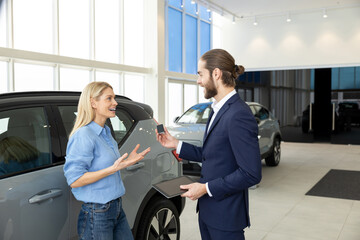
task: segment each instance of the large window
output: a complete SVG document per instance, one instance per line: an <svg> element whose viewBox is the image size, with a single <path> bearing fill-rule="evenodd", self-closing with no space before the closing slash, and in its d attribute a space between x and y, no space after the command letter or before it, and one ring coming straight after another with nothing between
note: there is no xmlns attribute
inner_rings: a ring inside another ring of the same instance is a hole
<svg viewBox="0 0 360 240"><path fill-rule="evenodd" d="M120 1L116 0L96 0L95 3L95 59L99 61L111 62L116 63L120 63L120 24Z"/></svg>
<svg viewBox="0 0 360 240"><path fill-rule="evenodd" d="M200 56L211 48L211 17L212 13L207 11L205 7L196 3L192 4L190 0L179 1L171 0L168 2L167 15L167 61L168 59L167 70L176 72L180 72L192 74L197 74L197 63ZM185 3L182 7L181 2Z"/></svg>
<svg viewBox="0 0 360 240"><path fill-rule="evenodd" d="M126 74L124 75L125 85L125 95L135 101L142 102L144 102L144 77L142 76Z"/></svg>
<svg viewBox="0 0 360 240"><path fill-rule="evenodd" d="M4 93L7 92L8 87L7 80L7 63L5 62L0 61L0 93Z"/></svg>
<svg viewBox="0 0 360 240"><path fill-rule="evenodd" d="M332 68L332 74L331 72L332 82L332 90L337 90L356 89L360 89L360 67L346 67L342 68Z"/></svg>
<svg viewBox="0 0 360 240"><path fill-rule="evenodd" d="M86 0L59 0L59 31L60 51L60 55L82 58L88 59L90 55L90 1Z"/></svg>
<svg viewBox="0 0 360 240"><path fill-rule="evenodd" d="M32 91L53 90L53 80L52 82L53 74L53 67L47 66L38 65L30 64L14 63L14 73L16 81L15 82L15 91Z"/></svg>
<svg viewBox="0 0 360 240"><path fill-rule="evenodd" d="M7 45L7 40L6 23L7 25L6 16L7 18L6 9L6 2L3 0L1 1L0 2L0 47L6 47Z"/></svg>
<svg viewBox="0 0 360 240"><path fill-rule="evenodd" d="M168 85L168 107L167 111L168 113L167 120L167 124L169 125L173 124L173 120L177 117L181 116L184 112L194 105L200 102L208 102L209 100L204 98L203 88L199 87L196 83L190 83L187 81L181 81L171 80Z"/></svg>
<svg viewBox="0 0 360 240"><path fill-rule="evenodd" d="M47 53L53 53L53 25L53 1L45 0L13 0L13 22L14 28L13 32L14 36L14 48ZM73 40L77 38L71 39Z"/></svg>
<svg viewBox="0 0 360 240"><path fill-rule="evenodd" d="M90 75L89 71L80 69L64 68L60 68L60 79L61 77L60 86L60 90L67 91L82 91L86 84L90 83Z"/></svg>
<svg viewBox="0 0 360 240"><path fill-rule="evenodd" d="M116 94L127 95L139 101L144 101L144 89L138 90L145 87L144 76L150 72L148 68L144 68L144 0L54 0L2 0L0 12L0 47L10 48L6 55L0 57L0 92L46 90L81 91L90 81L107 81L112 85ZM16 52L16 58L12 58L8 52ZM25 51L23 55L13 49Z"/></svg>

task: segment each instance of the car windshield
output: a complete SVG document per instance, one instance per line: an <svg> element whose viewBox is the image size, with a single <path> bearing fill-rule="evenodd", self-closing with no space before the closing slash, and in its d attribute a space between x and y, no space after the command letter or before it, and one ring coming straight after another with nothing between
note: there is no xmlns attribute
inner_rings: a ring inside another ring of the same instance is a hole
<svg viewBox="0 0 360 240"><path fill-rule="evenodd" d="M210 109L210 104L199 104L194 106L189 109L178 119L177 123L181 123L192 124L196 123L201 124L206 124L210 113L211 107Z"/></svg>

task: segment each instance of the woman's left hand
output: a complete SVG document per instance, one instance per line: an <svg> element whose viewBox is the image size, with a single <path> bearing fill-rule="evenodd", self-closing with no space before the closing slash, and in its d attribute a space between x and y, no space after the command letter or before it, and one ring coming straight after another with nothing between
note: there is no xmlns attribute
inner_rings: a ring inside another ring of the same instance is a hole
<svg viewBox="0 0 360 240"><path fill-rule="evenodd" d="M114 171L115 172L130 166L138 162L143 159L148 152L150 152L150 147L149 147L140 153L137 153L138 148L139 150L140 144L137 144L135 148L133 150L129 155L127 153L123 154L120 158L115 161L112 167L113 167Z"/></svg>

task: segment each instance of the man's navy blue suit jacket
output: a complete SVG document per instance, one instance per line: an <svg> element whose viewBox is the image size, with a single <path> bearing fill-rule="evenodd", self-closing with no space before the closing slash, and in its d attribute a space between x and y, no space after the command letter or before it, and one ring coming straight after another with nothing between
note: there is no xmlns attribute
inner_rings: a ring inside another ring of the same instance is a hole
<svg viewBox="0 0 360 240"><path fill-rule="evenodd" d="M235 94L221 107L208 132L206 131L211 117L209 118L205 132L203 146L197 147L184 142L180 152L180 157L188 160L202 162L202 166L200 182L204 183L208 182L208 186L213 198L207 194L198 199L199 218L207 224L207 225L220 230L227 231L240 231L250 225L249 214L248 188L260 182L261 178L261 160L258 141L258 127L249 107L244 101L240 99L239 95Z"/></svg>

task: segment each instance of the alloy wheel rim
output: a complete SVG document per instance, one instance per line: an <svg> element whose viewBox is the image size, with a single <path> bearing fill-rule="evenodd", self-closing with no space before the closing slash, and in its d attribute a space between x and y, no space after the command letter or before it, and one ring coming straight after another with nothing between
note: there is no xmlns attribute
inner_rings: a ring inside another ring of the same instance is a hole
<svg viewBox="0 0 360 240"><path fill-rule="evenodd" d="M168 208L163 208L158 211L153 217L150 223L150 224L147 235L147 240L175 240L177 239L178 231L178 227L177 220L173 212Z"/></svg>
<svg viewBox="0 0 360 240"><path fill-rule="evenodd" d="M275 161L277 164L280 160L281 152L281 149L279 141L276 141L276 145L275 143L274 148Z"/></svg>

